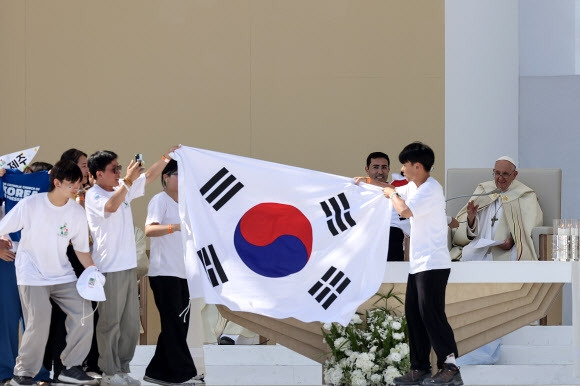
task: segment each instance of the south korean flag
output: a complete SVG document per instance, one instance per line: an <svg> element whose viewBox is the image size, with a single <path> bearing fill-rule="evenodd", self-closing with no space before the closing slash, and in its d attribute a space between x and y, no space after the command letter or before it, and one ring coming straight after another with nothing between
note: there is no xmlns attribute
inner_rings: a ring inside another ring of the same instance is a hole
<svg viewBox="0 0 580 386"><path fill-rule="evenodd" d="M203 297L208 304L222 304L234 311L245 311L277 318L293 317L302 321L336 322L346 325L360 304L375 294L383 280L387 257L391 210L391 201L385 198L380 188L366 184L355 185L353 179L249 158L182 146L173 153L179 168L179 202L187 277L191 298Z"/></svg>

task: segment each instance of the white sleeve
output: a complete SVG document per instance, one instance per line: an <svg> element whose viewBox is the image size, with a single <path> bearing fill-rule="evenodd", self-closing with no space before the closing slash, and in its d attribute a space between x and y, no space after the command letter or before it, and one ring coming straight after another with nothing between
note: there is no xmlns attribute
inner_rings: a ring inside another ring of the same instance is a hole
<svg viewBox="0 0 580 386"><path fill-rule="evenodd" d="M136 198L143 196L145 192L146 181L146 177L145 173L143 173L134 181L133 181L132 185L129 190L126 197L126 201L129 202Z"/></svg>
<svg viewBox="0 0 580 386"><path fill-rule="evenodd" d="M9 213L5 215L3 219L0 222L0 235L8 235L9 233L16 232L20 230L24 227L24 215L23 211L25 207L22 200L16 204Z"/></svg>
<svg viewBox="0 0 580 386"><path fill-rule="evenodd" d="M162 224L163 218L166 211L165 205L163 203L160 197L157 195L150 200L147 211L147 217L144 225L149 225L155 223Z"/></svg>

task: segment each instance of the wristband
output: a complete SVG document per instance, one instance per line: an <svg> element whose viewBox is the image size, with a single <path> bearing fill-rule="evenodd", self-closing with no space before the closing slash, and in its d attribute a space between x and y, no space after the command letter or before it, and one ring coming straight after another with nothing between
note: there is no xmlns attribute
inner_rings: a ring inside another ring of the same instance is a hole
<svg viewBox="0 0 580 386"><path fill-rule="evenodd" d="M166 155L162 155L161 160L165 162L165 163L169 163L171 159L170 158L165 156Z"/></svg>
<svg viewBox="0 0 580 386"><path fill-rule="evenodd" d="M124 180L125 184L126 182L128 186L131 187L133 182L129 177L125 177Z"/></svg>
<svg viewBox="0 0 580 386"><path fill-rule="evenodd" d="M127 191L128 192L129 192L129 188L125 182L125 180L124 182L122 179L121 184Z"/></svg>
<svg viewBox="0 0 580 386"><path fill-rule="evenodd" d="M173 229L172 224L168 224L168 232L169 234L173 233Z"/></svg>

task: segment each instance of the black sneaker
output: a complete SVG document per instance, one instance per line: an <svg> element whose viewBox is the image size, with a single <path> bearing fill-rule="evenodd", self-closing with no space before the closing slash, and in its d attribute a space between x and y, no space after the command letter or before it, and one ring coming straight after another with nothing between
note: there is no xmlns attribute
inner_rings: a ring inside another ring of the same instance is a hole
<svg viewBox="0 0 580 386"><path fill-rule="evenodd" d="M9 384L13 386L36 385L37 384L35 380L31 377L27 376L15 376L10 380Z"/></svg>
<svg viewBox="0 0 580 386"><path fill-rule="evenodd" d="M463 385L462 378L458 366L448 363L444 363L442 368L432 377L427 378L423 381L422 385L452 386L458 386Z"/></svg>
<svg viewBox="0 0 580 386"><path fill-rule="evenodd" d="M403 376L394 378L393 382L397 385L421 385L424 379L428 378L431 374L430 371L422 370L416 370L412 369Z"/></svg>
<svg viewBox="0 0 580 386"><path fill-rule="evenodd" d="M68 369L64 368L58 376L58 380L63 382L72 384L91 385L95 385L99 383L99 381L87 375L84 371L81 366L74 366Z"/></svg>

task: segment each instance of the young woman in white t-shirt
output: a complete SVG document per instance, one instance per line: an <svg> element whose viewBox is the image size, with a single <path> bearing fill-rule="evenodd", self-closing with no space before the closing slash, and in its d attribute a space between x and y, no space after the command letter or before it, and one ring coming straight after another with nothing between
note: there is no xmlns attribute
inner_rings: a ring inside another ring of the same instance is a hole
<svg viewBox="0 0 580 386"><path fill-rule="evenodd" d="M168 384L195 383L197 371L186 341L189 323L189 312L182 318L184 311L189 307L189 292L185 273L184 254L180 232L180 221L178 207L178 172L176 160L171 160L163 170L161 180L163 187L163 191L154 196L149 203L145 229L146 236L151 237L149 280L160 315L161 325L161 331L158 339L155 353L145 372L144 381L164 385Z"/></svg>

